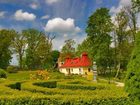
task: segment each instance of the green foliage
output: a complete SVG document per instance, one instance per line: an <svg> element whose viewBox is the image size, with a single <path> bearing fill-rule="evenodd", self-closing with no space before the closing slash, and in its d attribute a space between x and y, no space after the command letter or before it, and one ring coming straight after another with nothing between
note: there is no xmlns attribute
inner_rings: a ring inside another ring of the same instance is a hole
<svg viewBox="0 0 140 105"><path fill-rule="evenodd" d="M12 44L13 49L14 53L16 53L18 57L19 68L22 69L23 69L23 65L24 67L23 62L23 57L25 53L25 50L27 45L27 41L24 34L23 35L23 31L22 33L16 33L15 36L14 40Z"/></svg>
<svg viewBox="0 0 140 105"><path fill-rule="evenodd" d="M7 74L5 70L1 69L0 70L0 78L7 78Z"/></svg>
<svg viewBox="0 0 140 105"><path fill-rule="evenodd" d="M7 86L10 87L12 89L22 90L21 89L21 83L19 82L14 83L16 84L11 84Z"/></svg>
<svg viewBox="0 0 140 105"><path fill-rule="evenodd" d="M64 79L65 77L64 73L56 72L50 72L49 74L49 78L52 79Z"/></svg>
<svg viewBox="0 0 140 105"><path fill-rule="evenodd" d="M6 103L8 105L25 105L23 104L30 105L134 105L131 103L129 103L128 99L123 98L117 99L109 99L105 100L95 99L91 100L93 99L86 99L84 100L80 98L82 97L73 97L73 98L69 96L68 98L68 96L64 98L63 96L59 96L47 97L37 96L33 96L35 97L23 97L11 98L11 97L3 99L0 100L0 104L3 105Z"/></svg>
<svg viewBox="0 0 140 105"><path fill-rule="evenodd" d="M125 84L125 88L128 93L130 93L130 97L131 95L133 99L140 99L140 75L139 77L140 73L140 32L138 32L136 36L136 40L134 49L132 53L130 61L127 68L128 71L127 72L126 80Z"/></svg>
<svg viewBox="0 0 140 105"><path fill-rule="evenodd" d="M136 11L140 11L140 0L131 0L132 2L133 7L135 10Z"/></svg>
<svg viewBox="0 0 140 105"><path fill-rule="evenodd" d="M56 88L57 84L57 82L55 81L48 81L46 82L41 82L33 83L33 85L35 85L43 87L52 88Z"/></svg>
<svg viewBox="0 0 140 105"><path fill-rule="evenodd" d="M38 71L34 72L36 73L30 74L30 79L35 80L48 80L49 76L48 78L48 72L44 70L40 70Z"/></svg>
<svg viewBox="0 0 140 105"><path fill-rule="evenodd" d="M109 14L109 10L106 8L99 8L101 9L97 9L89 18L88 23L86 30L88 37L87 39L89 44L88 43L89 51L87 51L91 54L89 55L92 55L92 59L93 59L97 62L97 66L101 69L102 69L106 70L108 66L110 66L108 62L110 62L110 57L109 57L111 54L110 48L111 40L110 32L112 31L112 27L111 18ZM87 48L86 46L85 50ZM85 43L87 43L86 41Z"/></svg>
<svg viewBox="0 0 140 105"><path fill-rule="evenodd" d="M116 51L116 57L118 68L119 69L126 69L126 67L128 63L128 61L130 57L132 49L132 43L130 43L130 38L129 33L125 30L127 30L128 24L129 19L124 10L121 10L116 16L115 20L117 24L118 25L115 25L116 42L117 46L115 46L116 48L115 47ZM133 42L133 39L132 40Z"/></svg>
<svg viewBox="0 0 140 105"><path fill-rule="evenodd" d="M81 55L83 52L87 52L89 57L89 59L90 57L92 61L93 59L94 52L92 50L92 45L93 47L92 42L88 36L82 43L78 45L76 52L76 55L81 56Z"/></svg>
<svg viewBox="0 0 140 105"><path fill-rule="evenodd" d="M88 90L103 89L109 89L113 88L113 85L108 86L110 85L103 83L100 83L96 84L98 83L93 83L81 80L77 80L71 81L70 80L67 82L59 82L57 86L59 88L66 89L70 89L74 90L77 89Z"/></svg>
<svg viewBox="0 0 140 105"><path fill-rule="evenodd" d="M60 52L56 50L55 50L51 52L52 60L51 64L53 68L53 69L57 68L58 65L57 64L58 59L60 54Z"/></svg>
<svg viewBox="0 0 140 105"><path fill-rule="evenodd" d="M32 105L48 105L52 104L56 105L66 105L70 104L75 105L86 105L84 104L93 105L132 105L127 96L123 91L121 88L117 88L111 85L109 89L105 89L97 90L99 89L93 90L82 90L76 89L78 90L73 91L69 89L61 89L55 88L53 89L45 87L42 87L34 85L33 84L37 82L35 82L27 81L22 83L21 87L22 85L21 91L13 90L3 86L13 82L8 81L10 82L5 83L1 83L2 88L0 88L0 92L3 90L1 89L5 89L5 92L9 92L10 93L6 96L4 95L0 95L0 104L5 104L5 103L9 105L14 104L18 104L23 105L21 104ZM71 81L71 83L75 83L78 81ZM80 81L77 83L86 83L81 81Z"/></svg>
<svg viewBox="0 0 140 105"><path fill-rule="evenodd" d="M34 74L36 72L34 71L19 71L16 73L8 73L7 75L7 79L17 81L29 80L30 78L30 74Z"/></svg>
<svg viewBox="0 0 140 105"><path fill-rule="evenodd" d="M7 67L6 71L9 73L17 73L19 69L17 66L13 66L11 65Z"/></svg>
<svg viewBox="0 0 140 105"><path fill-rule="evenodd" d="M12 56L12 53L10 49L11 44L13 39L14 39L15 31L13 30L8 30L2 29L4 30L0 30L0 60L1 58L0 64L0 68L5 69L6 69L9 64L11 59L12 59L11 54Z"/></svg>
<svg viewBox="0 0 140 105"><path fill-rule="evenodd" d="M67 40L65 41L65 45L63 46L61 51L61 55L60 55L62 60L63 60L67 57L74 57L75 55L75 46L76 42L72 39Z"/></svg>
<svg viewBox="0 0 140 105"><path fill-rule="evenodd" d="M31 80L21 81L20 79L20 82L16 80L12 81L7 79L8 80L0 80L0 105L6 105L4 104L11 105L25 105L23 104L30 105L70 105L96 105L134 105L130 103L129 99L123 89L124 88L117 87L113 84L99 83L94 82L80 79L74 79L75 77L72 79L62 79L52 80L52 79L48 81L39 80L37 81ZM74 87L78 86L86 88L84 89L78 89L80 88L74 89L66 89L58 88L58 86L59 85L70 85ZM95 90L93 90L87 86L97 87L96 88ZM21 73L21 72L19 72L13 75L17 78L22 78L16 76L17 74ZM19 86L20 87L21 85L20 91L16 88ZM8 86L14 85L13 86L13 88L9 88ZM50 86L54 87L55 86L57 88L49 88ZM53 75L57 75L59 73L57 73ZM57 86L56 83L57 82L58 85ZM30 74L30 72L27 73ZM25 75L25 70L24 73ZM14 74L9 74L12 75ZM18 85L21 84L20 86ZM23 74L23 70L22 73Z"/></svg>
<svg viewBox="0 0 140 105"><path fill-rule="evenodd" d="M24 29L23 34L25 37L26 38L28 47L27 46L26 53L25 62L28 69L44 69L47 63L50 61L51 57L52 44L52 40L48 35L48 38L46 34L45 36L45 33L39 31L34 29L27 29L29 30L25 30Z"/></svg>

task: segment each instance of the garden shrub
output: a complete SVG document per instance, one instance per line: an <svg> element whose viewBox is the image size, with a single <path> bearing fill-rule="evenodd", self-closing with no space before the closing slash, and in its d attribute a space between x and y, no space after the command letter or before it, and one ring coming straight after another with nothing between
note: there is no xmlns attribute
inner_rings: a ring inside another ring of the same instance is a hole
<svg viewBox="0 0 140 105"><path fill-rule="evenodd" d="M13 66L12 65L8 66L6 71L9 73L17 73L19 68L17 66Z"/></svg>
<svg viewBox="0 0 140 105"><path fill-rule="evenodd" d="M1 94L1 91L5 90L4 92L9 94L3 95L0 94L0 105L133 105L127 96L127 94L121 89L123 88L117 88L112 87L111 89L105 90L107 89L97 90L99 89L93 90L82 90L76 89L78 90L73 91L69 89L64 89L54 88L54 89L42 87L35 85L32 84L34 83L38 83L35 81L26 81L22 83L22 86L21 91L15 90L17 89L12 89L5 87L3 86L5 85L1 85L0 92ZM11 84L9 83L15 84L14 81L13 82L5 83L2 84ZM40 80L39 82L41 82ZM45 82L44 80L43 82ZM71 82L73 82L72 80ZM76 83L75 81L74 83Z"/></svg>
<svg viewBox="0 0 140 105"><path fill-rule="evenodd" d="M7 78L7 74L5 70L1 69L0 70L0 78Z"/></svg>
<svg viewBox="0 0 140 105"><path fill-rule="evenodd" d="M135 46L132 53L131 58L128 64L127 69L127 73L126 77L125 86L126 91L130 94L131 98L132 98L136 101L138 101L138 99L140 104L140 33L139 31L136 36Z"/></svg>
<svg viewBox="0 0 140 105"><path fill-rule="evenodd" d="M99 90L104 89L109 89L114 87L114 84L99 83L89 82L88 82L81 80L76 80L72 81L64 82L59 82L57 85L58 88L67 89L77 89L90 90L101 89Z"/></svg>
<svg viewBox="0 0 140 105"><path fill-rule="evenodd" d="M0 105L26 105L24 104L29 105L135 105L130 102L129 102L127 98L123 98L109 99L103 99L105 100L97 99L88 99L81 97L82 98L78 97L74 97L66 96L67 97L60 95L56 95L58 96L37 96L31 97L27 96L21 97L22 96L18 97L14 98L15 97L9 97L1 98L0 96Z"/></svg>
<svg viewBox="0 0 140 105"><path fill-rule="evenodd" d="M40 70L36 71L34 74L30 74L30 79L35 80L48 80L49 79L48 72L45 70Z"/></svg>
<svg viewBox="0 0 140 105"><path fill-rule="evenodd" d="M16 84L11 84L7 86L10 87L12 89L22 90L21 89L21 83L19 82L14 83Z"/></svg>
<svg viewBox="0 0 140 105"><path fill-rule="evenodd" d="M55 81L48 81L46 82L41 82L33 83L33 85L35 85L43 87L52 88L56 88L57 84L57 82Z"/></svg>
<svg viewBox="0 0 140 105"><path fill-rule="evenodd" d="M97 87L88 85L74 84L58 84L57 87L63 89L70 89L74 90L78 89L89 90L95 90L96 88Z"/></svg>

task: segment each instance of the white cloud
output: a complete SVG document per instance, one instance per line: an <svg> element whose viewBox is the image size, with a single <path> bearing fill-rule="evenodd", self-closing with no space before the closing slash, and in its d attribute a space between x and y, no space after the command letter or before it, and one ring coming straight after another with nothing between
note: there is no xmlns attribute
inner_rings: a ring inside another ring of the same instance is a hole
<svg viewBox="0 0 140 105"><path fill-rule="evenodd" d="M75 35L74 38L71 34L71 37L69 34L68 37L65 33L62 37L56 38L53 40L53 49L57 49L57 50L61 51L61 50L65 43L65 40L72 39L76 42L76 48L78 43L79 44L82 43L85 38L86 38L86 34L79 35Z"/></svg>
<svg viewBox="0 0 140 105"><path fill-rule="evenodd" d="M0 18L4 18L6 13L5 11L0 11Z"/></svg>
<svg viewBox="0 0 140 105"><path fill-rule="evenodd" d="M111 13L115 14L119 12L122 8L127 6L131 6L131 0L120 0L120 1L117 7L113 6L112 8L111 6L110 13Z"/></svg>
<svg viewBox="0 0 140 105"><path fill-rule="evenodd" d="M65 20L61 18L55 18L50 20L49 20L46 25L45 27L45 31L50 32L65 33L77 33L81 31L80 28L75 26L74 19L69 18Z"/></svg>
<svg viewBox="0 0 140 105"><path fill-rule="evenodd" d="M30 8L34 9L38 9L39 8L39 4L34 2L28 6L30 6Z"/></svg>
<svg viewBox="0 0 140 105"><path fill-rule="evenodd" d="M35 15L32 13L24 12L20 9L21 10L17 10L14 15L16 20L23 21L23 20L28 21L32 21L36 19L36 15Z"/></svg>
<svg viewBox="0 0 140 105"><path fill-rule="evenodd" d="M42 19L47 19L51 17L49 15L45 15L40 18Z"/></svg>
<svg viewBox="0 0 140 105"><path fill-rule="evenodd" d="M48 4L52 4L62 1L60 0L46 0L46 3Z"/></svg>

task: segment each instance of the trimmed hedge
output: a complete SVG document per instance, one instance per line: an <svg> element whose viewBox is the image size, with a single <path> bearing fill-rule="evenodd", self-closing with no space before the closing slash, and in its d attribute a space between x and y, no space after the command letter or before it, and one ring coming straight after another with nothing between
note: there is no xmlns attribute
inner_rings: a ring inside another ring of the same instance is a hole
<svg viewBox="0 0 140 105"><path fill-rule="evenodd" d="M61 82L60 81L57 85L58 88L65 89L73 89L71 90L79 89L88 90L103 89L109 89L113 87L115 85L109 84L104 84L106 83L102 84L104 83L98 83L83 81L75 80L75 81Z"/></svg>
<svg viewBox="0 0 140 105"><path fill-rule="evenodd" d="M0 78L7 78L7 74L5 70L1 69L0 70Z"/></svg>
<svg viewBox="0 0 140 105"><path fill-rule="evenodd" d="M30 96L25 97L25 96L23 97L19 96L15 98L13 97L1 98L0 96L0 105L26 105L24 104L29 105L135 105L133 104L128 100L130 99L125 98L115 99L101 100L95 99L91 99L80 97L74 97L58 95L59 96L54 95L56 96L38 96L28 97Z"/></svg>
<svg viewBox="0 0 140 105"><path fill-rule="evenodd" d="M33 85L35 85L43 87L52 88L56 88L57 84L57 82L55 81L48 81L46 82L41 82L33 83Z"/></svg>
<svg viewBox="0 0 140 105"><path fill-rule="evenodd" d="M11 87L6 87L10 84L15 84L18 82L14 81L8 81L6 79L4 83L3 81L0 85L1 85L0 92L0 105L133 105L129 100L127 97L127 95L123 90L122 88L114 87L111 84L109 89L105 89L87 90L83 90L77 89L74 91L73 91L70 89L49 88L48 88L35 85L32 84L37 83L41 82L41 81L26 81L21 83L21 91L14 89L9 88ZM42 83L47 82L43 80ZM70 82L73 83L73 81ZM81 84L81 82L78 83ZM64 81L63 83L65 83ZM74 83L76 83L75 81ZM88 85L88 82L87 83Z"/></svg>
<svg viewBox="0 0 140 105"><path fill-rule="evenodd" d="M74 84L58 84L57 87L63 89L70 89L74 90L78 89L89 90L95 90L96 88L97 87L88 85Z"/></svg>
<svg viewBox="0 0 140 105"><path fill-rule="evenodd" d="M22 90L21 89L21 83L19 82L14 83L16 84L11 84L7 86L10 87L12 89Z"/></svg>

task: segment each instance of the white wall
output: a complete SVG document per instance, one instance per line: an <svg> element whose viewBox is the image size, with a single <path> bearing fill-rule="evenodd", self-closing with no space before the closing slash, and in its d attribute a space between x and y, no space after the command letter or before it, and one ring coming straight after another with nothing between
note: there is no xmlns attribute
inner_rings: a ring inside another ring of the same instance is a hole
<svg viewBox="0 0 140 105"><path fill-rule="evenodd" d="M83 74L83 68L79 68L81 67L77 68L67 68L70 69L71 74ZM60 68L59 70L61 73L68 74L68 72L66 68Z"/></svg>
<svg viewBox="0 0 140 105"><path fill-rule="evenodd" d="M59 70L61 73L68 74L68 71L67 73L66 68L60 68Z"/></svg>

